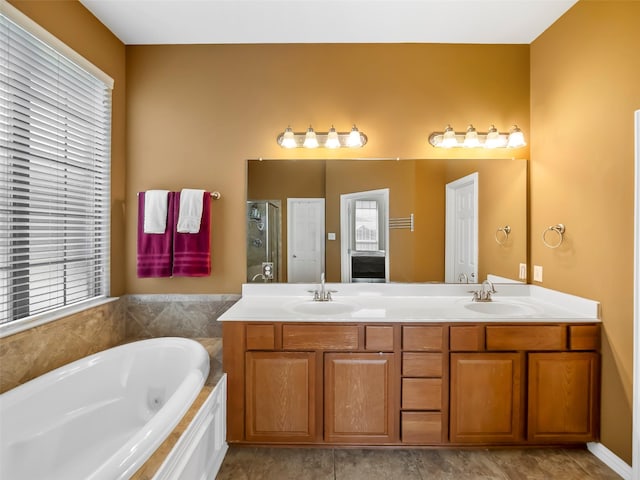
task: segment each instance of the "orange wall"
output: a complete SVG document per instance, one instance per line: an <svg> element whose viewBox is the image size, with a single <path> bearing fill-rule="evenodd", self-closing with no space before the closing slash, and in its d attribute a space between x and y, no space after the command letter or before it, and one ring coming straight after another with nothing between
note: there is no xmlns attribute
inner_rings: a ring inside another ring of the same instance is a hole
<svg viewBox="0 0 640 480"><path fill-rule="evenodd" d="M334 124L338 130L348 130L354 121L369 137L368 145L359 150L321 151L328 158L378 157L429 158L486 154L432 148L427 142L428 135L450 123L462 131L470 121L483 131L493 122L502 130L517 122L527 135L529 112L529 45L436 45L432 44L360 45L203 45L127 46L127 224L125 258L127 293L237 293L245 277L245 164L247 158L318 158L319 151L280 149L275 138L288 124L299 132L312 123L320 132ZM136 192L156 188L179 189L198 187L222 191L223 198L213 203L212 276L207 278L137 279L135 271L136 249ZM504 157L528 157L528 148L501 152Z"/></svg>
<svg viewBox="0 0 640 480"><path fill-rule="evenodd" d="M125 266L122 260L125 248L124 239L125 159L125 106L126 98L125 45L77 1L37 0L8 0L11 4L114 79L114 86L112 100L112 140L111 151L112 163L111 194L112 208L111 231L111 294L116 297L125 293Z"/></svg>
<svg viewBox="0 0 640 480"><path fill-rule="evenodd" d="M640 58L637 47L640 43L640 2L620 1L580 1L531 45L531 175L530 242L532 264L544 266L543 286L601 301L603 325L601 440L603 444L627 462L631 463L633 334L633 258L634 197L633 112L640 108ZM556 223L566 224L566 239L562 246L554 250L544 247L540 238L545 228Z"/></svg>

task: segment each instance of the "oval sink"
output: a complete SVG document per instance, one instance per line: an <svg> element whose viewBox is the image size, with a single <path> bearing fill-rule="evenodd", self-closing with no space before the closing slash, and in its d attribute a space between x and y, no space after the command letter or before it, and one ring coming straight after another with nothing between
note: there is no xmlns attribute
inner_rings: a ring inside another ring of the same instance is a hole
<svg viewBox="0 0 640 480"><path fill-rule="evenodd" d="M289 308L298 313L316 315L334 315L348 313L355 310L355 306L351 304L338 301L328 301L324 302L314 301L308 301L293 305Z"/></svg>
<svg viewBox="0 0 640 480"><path fill-rule="evenodd" d="M497 315L529 315L535 313L535 309L529 306L515 303L506 303L491 301L493 302L486 302L468 303L463 306L467 309L479 313Z"/></svg>

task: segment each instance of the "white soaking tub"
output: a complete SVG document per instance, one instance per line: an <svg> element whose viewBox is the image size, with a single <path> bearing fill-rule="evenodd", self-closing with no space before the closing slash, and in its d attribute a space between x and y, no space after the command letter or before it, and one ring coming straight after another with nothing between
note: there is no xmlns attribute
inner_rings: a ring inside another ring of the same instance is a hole
<svg viewBox="0 0 640 480"><path fill-rule="evenodd" d="M209 354L197 341L181 338L157 338L118 346L68 364L0 395L0 479L22 480L27 479L69 480L128 479L141 466L172 431L199 393L209 373Z"/></svg>

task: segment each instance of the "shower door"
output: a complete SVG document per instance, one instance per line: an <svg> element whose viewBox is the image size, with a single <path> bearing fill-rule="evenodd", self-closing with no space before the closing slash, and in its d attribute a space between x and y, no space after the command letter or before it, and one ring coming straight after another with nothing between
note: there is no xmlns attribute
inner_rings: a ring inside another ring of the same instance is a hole
<svg viewBox="0 0 640 480"><path fill-rule="evenodd" d="M251 283L260 282L281 282L281 256L280 247L281 224L280 201L275 200L271 201L247 201L247 282Z"/></svg>

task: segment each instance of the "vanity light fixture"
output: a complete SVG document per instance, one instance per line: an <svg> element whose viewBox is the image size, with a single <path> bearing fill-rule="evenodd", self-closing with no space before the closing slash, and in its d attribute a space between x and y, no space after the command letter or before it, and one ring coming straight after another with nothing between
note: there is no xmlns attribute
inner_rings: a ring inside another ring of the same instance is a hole
<svg viewBox="0 0 640 480"><path fill-rule="evenodd" d="M495 126L492 124L487 132L478 132L473 125L469 125L466 132L457 132L448 124L444 131L440 132L433 132L429 137L429 142L433 147L448 148L460 147L471 148L519 148L527 145L522 131L515 124L508 133L504 132L499 132Z"/></svg>
<svg viewBox="0 0 640 480"><path fill-rule="evenodd" d="M315 132L311 125L306 132L294 132L289 125L277 138L277 143L284 148L316 148L321 147L334 149L337 148L358 148L364 146L368 140L367 136L363 133L354 125L350 132L338 132L333 125L328 132Z"/></svg>

